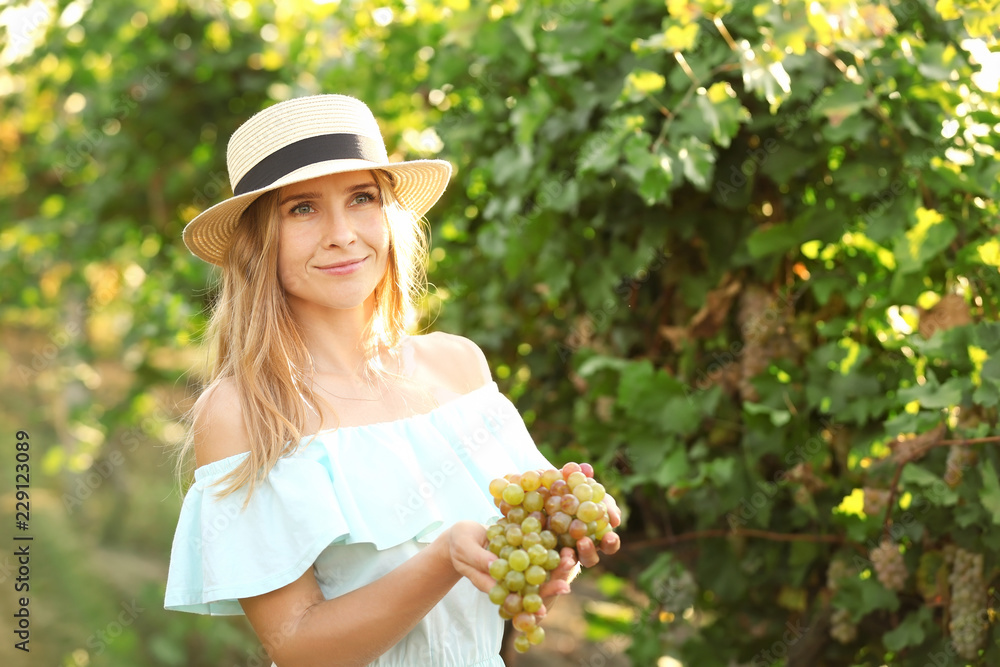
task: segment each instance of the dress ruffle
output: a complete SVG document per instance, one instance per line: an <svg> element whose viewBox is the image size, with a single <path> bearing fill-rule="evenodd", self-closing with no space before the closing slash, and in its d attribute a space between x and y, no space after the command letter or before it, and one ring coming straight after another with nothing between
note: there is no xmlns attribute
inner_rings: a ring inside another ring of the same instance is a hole
<svg viewBox="0 0 1000 667"><path fill-rule="evenodd" d="M413 540L427 544L460 519L488 524L500 516L488 492L489 481L500 475L551 466L537 449L515 407L491 382L423 414L389 422L326 431L304 439L295 453L279 460L243 509L245 489L218 499L214 485L249 455L240 454L200 467L184 499L172 548L165 600L165 609L217 615L243 614L238 599L270 592L298 579L330 544L372 543L379 551Z"/></svg>

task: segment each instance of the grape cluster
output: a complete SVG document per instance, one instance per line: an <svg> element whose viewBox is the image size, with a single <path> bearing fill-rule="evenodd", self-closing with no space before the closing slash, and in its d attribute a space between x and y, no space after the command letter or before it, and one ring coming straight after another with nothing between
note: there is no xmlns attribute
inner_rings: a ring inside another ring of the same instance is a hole
<svg viewBox="0 0 1000 667"><path fill-rule="evenodd" d="M944 476L945 483L951 488L956 488L961 482L965 471L975 464L977 459L977 455L975 451L969 447L961 446L949 447L946 463L946 468Z"/></svg>
<svg viewBox="0 0 1000 667"><path fill-rule="evenodd" d="M883 539L879 545L871 551L870 557L878 579L887 590L894 591L901 591L904 587L909 574L898 546L888 539Z"/></svg>
<svg viewBox="0 0 1000 667"><path fill-rule="evenodd" d="M971 552L958 548L955 552L953 566L949 579L951 587L949 631L957 653L963 658L974 659L986 636L987 627L982 615L986 605L984 593L986 588L983 576L984 555Z"/></svg>
<svg viewBox="0 0 1000 667"><path fill-rule="evenodd" d="M832 612L829 631L832 638L843 644L849 644L857 638L857 626L851 619L850 612L846 610L837 608ZM839 589L841 581L852 575L851 567L843 560L835 557L830 563L827 570L827 586L833 594Z"/></svg>
<svg viewBox="0 0 1000 667"><path fill-rule="evenodd" d="M857 636L857 625L851 619L850 612L844 609L835 609L832 613L831 617L830 636L841 644L849 644L855 640Z"/></svg>
<svg viewBox="0 0 1000 667"><path fill-rule="evenodd" d="M593 468L588 464L567 463L562 469L534 470L495 479L489 484L489 491L504 517L487 530L488 549L499 557L490 564L489 572L497 583L489 594L491 601L500 606L499 615L506 620L511 620L517 633L514 642L515 649L522 653L543 641L545 632L538 624L540 611L543 605L539 590L560 563L559 547L575 548L578 540L588 536L597 544L611 528L606 505L602 502L606 494L604 487L593 478Z"/></svg>
<svg viewBox="0 0 1000 667"><path fill-rule="evenodd" d="M863 511L868 516L880 516L884 515L888 504L890 493L888 490L869 487L865 487L863 498Z"/></svg>

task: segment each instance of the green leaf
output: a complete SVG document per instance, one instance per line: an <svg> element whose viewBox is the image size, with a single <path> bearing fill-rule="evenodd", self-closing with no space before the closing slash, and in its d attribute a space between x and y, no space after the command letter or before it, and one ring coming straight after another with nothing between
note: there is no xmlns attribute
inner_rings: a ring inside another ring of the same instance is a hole
<svg viewBox="0 0 1000 667"><path fill-rule="evenodd" d="M709 189L716 156L710 146L693 137L688 137L681 141L677 153L677 157L683 166L683 172L686 178L699 190L705 191Z"/></svg>
<svg viewBox="0 0 1000 667"><path fill-rule="evenodd" d="M789 223L777 223L757 228L747 239L747 247L751 257L758 258L774 254L780 254L800 245L799 239L792 231Z"/></svg>
<svg viewBox="0 0 1000 667"><path fill-rule="evenodd" d="M948 408L961 404L962 398L962 382L950 380L943 385L939 385L932 374L924 385L917 385L899 390L899 397L904 402L918 401L921 407L929 409Z"/></svg>
<svg viewBox="0 0 1000 667"><path fill-rule="evenodd" d="M683 447L676 447L672 453L665 458L656 475L656 481L662 488L668 488L673 485L677 481L684 478L689 474L690 470L687 453Z"/></svg>
<svg viewBox="0 0 1000 667"><path fill-rule="evenodd" d="M709 87L706 92L697 96L696 103L702 119L710 128L712 140L721 147L729 147L732 138L738 132L740 124L749 119L749 113L742 105L736 94L728 82L718 82Z"/></svg>
<svg viewBox="0 0 1000 667"><path fill-rule="evenodd" d="M858 577L846 578L841 580L839 589L833 599L834 606L850 611L851 620L856 623L869 613L883 609L896 612L900 605L897 595L880 584L874 575L864 579Z"/></svg>
<svg viewBox="0 0 1000 667"><path fill-rule="evenodd" d="M957 234L957 228L937 211L921 207L916 210L917 223L896 243L894 253L899 273L922 271L926 263L938 256L951 244Z"/></svg>
<svg viewBox="0 0 1000 667"><path fill-rule="evenodd" d="M989 511L992 516L992 520L995 525L1000 525L1000 480L991 460L987 459L980 467L983 485L979 492L979 497L983 507Z"/></svg>
<svg viewBox="0 0 1000 667"><path fill-rule="evenodd" d="M899 626L884 635L883 640L886 648L891 651L900 651L909 646L917 646L923 643L925 639L925 628L930 626L932 622L932 613L930 607L922 606L918 610L908 614Z"/></svg>
<svg viewBox="0 0 1000 667"><path fill-rule="evenodd" d="M836 87L826 90L818 102L814 105L812 110L814 115L822 115L834 126L841 124L844 120L856 114L862 110L874 106L876 99L867 86L857 84L847 81L842 81Z"/></svg>

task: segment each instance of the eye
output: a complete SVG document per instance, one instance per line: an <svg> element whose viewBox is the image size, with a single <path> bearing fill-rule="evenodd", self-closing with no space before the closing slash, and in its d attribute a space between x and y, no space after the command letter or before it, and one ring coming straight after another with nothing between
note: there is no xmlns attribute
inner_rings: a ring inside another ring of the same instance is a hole
<svg viewBox="0 0 1000 667"><path fill-rule="evenodd" d="M290 214L295 215L304 215L314 211L313 207L308 203L300 203L293 206L290 210Z"/></svg>
<svg viewBox="0 0 1000 667"><path fill-rule="evenodd" d="M352 203L356 205L362 205L372 203L377 201L377 195L372 192L365 191L357 194L353 200Z"/></svg>

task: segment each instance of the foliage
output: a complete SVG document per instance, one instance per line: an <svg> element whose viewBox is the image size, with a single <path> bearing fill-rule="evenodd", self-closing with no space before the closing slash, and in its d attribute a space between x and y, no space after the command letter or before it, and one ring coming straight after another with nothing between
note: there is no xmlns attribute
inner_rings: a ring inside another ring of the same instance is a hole
<svg viewBox="0 0 1000 667"><path fill-rule="evenodd" d="M73 544L144 554L162 574L176 507L161 445L178 439L178 416L197 380L208 270L184 250L179 231L198 210L227 195L223 144L242 119L273 100L322 91L348 92L371 102L397 157L446 157L459 168L448 194L434 210L427 325L468 335L484 347L499 380L554 463L588 459L628 507L626 553L605 565L646 594L641 602L610 575L600 580L633 614L591 617L593 633L626 632L635 665L653 664L663 654L697 665L854 665L997 664L998 551L1000 547L1000 454L992 437L1000 394L998 183L996 70L984 68L1000 28L997 1L773 2L580 0L471 2L218 3L207 0L132 2L25 4L15 26L6 8L9 68L0 75L0 140L8 157L0 163L0 316L13 341L1 361L19 392L3 421L38 424L37 483L56 509L47 514ZM74 648L105 664L214 664L255 648L246 632L216 635L198 619L158 612L134 625L144 641L117 641L99 655L83 634L68 639L50 663L78 664ZM954 549L983 555L983 654L957 658L948 634ZM909 577L887 589L869 558L885 536L899 548ZM78 624L115 616L80 599L67 613Z"/></svg>

